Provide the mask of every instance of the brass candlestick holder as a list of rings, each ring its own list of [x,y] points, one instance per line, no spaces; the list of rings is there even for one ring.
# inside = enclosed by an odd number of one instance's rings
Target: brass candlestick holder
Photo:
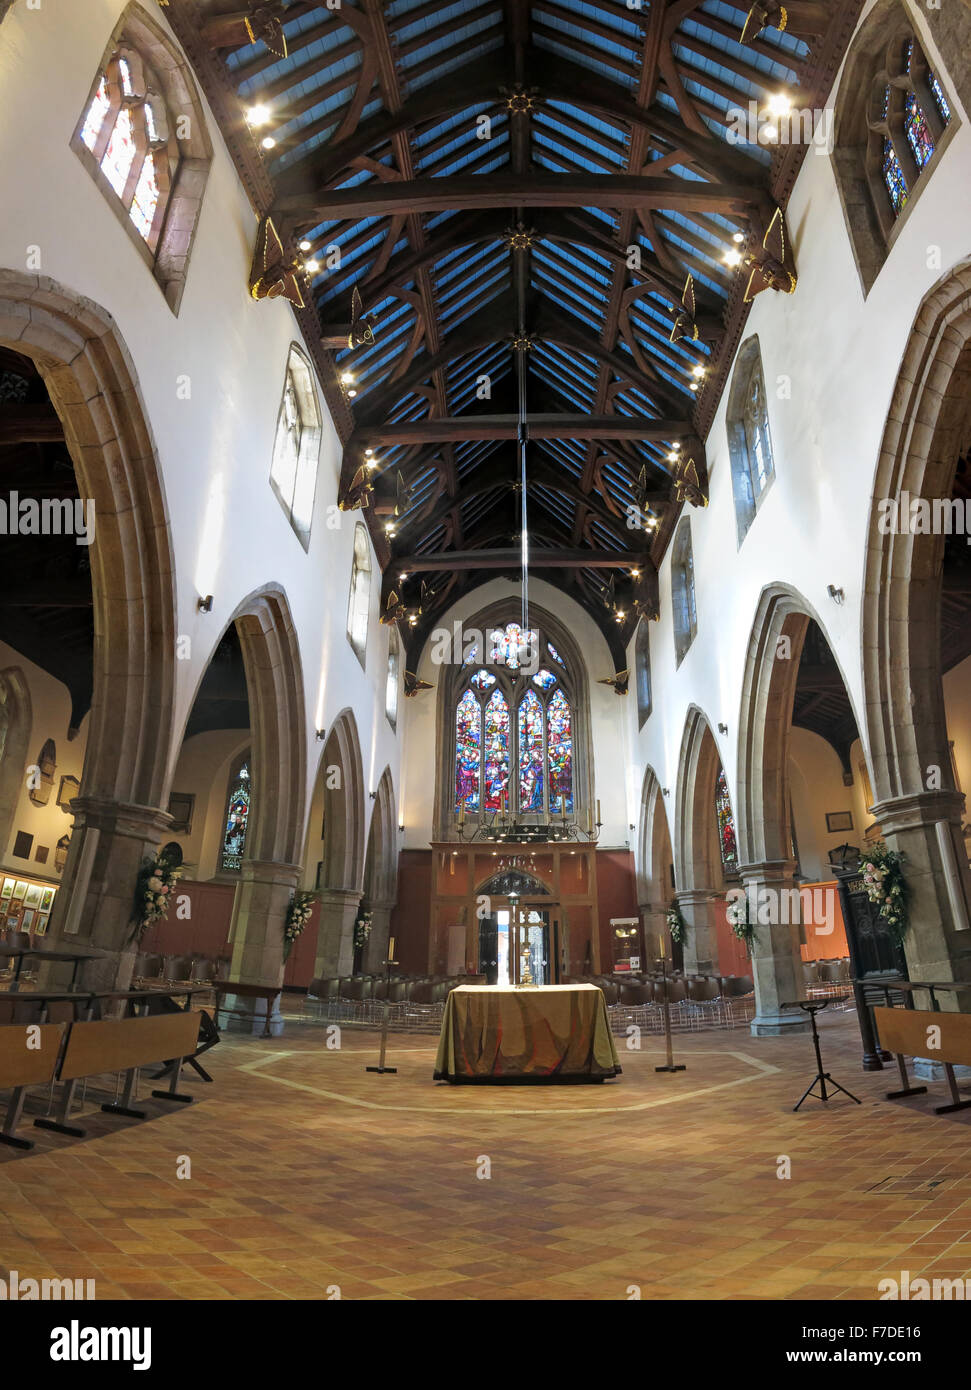
[[[519,988],[533,988],[537,987],[531,973],[530,956],[529,946],[528,942],[524,942],[520,950],[521,962]]]

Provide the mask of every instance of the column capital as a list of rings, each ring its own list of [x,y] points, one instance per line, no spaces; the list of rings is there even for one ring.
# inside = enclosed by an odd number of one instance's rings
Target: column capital
[[[116,833],[153,839],[153,832],[161,838],[173,822],[173,817],[161,808],[117,801],[108,798],[80,796],[70,802],[71,812],[75,817],[75,830],[82,824],[103,829],[109,827]]]
[[[301,865],[288,863],[244,858],[241,863],[239,874],[240,879],[256,882],[269,882],[277,884],[289,881],[295,886],[304,871]]]
[[[353,904],[355,908],[362,900],[362,892],[356,889],[332,888],[319,890],[318,895],[320,903],[325,906],[337,908],[345,908]]]
[[[942,821],[960,821],[964,813],[965,799],[963,793],[951,788],[919,792],[885,800],[871,807],[871,813],[880,826],[883,833],[894,833]]]
[[[715,890],[708,888],[701,889],[693,888],[674,892],[673,898],[681,907],[686,906],[691,907],[704,905],[715,900],[719,895]]]
[[[752,884],[767,884],[793,881],[798,864],[795,859],[757,861],[739,865],[738,871],[743,883],[746,888]]]

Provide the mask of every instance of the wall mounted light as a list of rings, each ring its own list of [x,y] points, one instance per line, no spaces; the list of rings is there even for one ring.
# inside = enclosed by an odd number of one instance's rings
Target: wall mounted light
[[[326,732],[324,728],[317,728],[315,731],[315,737],[316,741],[321,742],[325,741],[325,736]]]
[[[827,591],[829,595],[838,605],[842,605],[845,596],[843,589],[832,584],[827,585]]]
[[[211,612],[213,607],[213,597],[211,594],[204,597],[200,597],[197,602],[197,607],[198,611],[205,613]]]
[[[377,791],[370,791],[368,795],[369,795],[369,799],[374,800],[376,799]]]
[[[668,788],[662,788],[662,794],[665,796],[669,796],[670,792]]]
[[[404,833],[405,827],[404,823],[399,822],[398,829],[400,833]]]
[[[728,725],[722,722],[718,722],[718,731],[723,734],[727,734],[728,730]]]

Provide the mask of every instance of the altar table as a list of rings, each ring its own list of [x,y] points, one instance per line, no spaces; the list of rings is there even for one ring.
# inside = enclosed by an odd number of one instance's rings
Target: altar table
[[[481,1082],[601,1080],[621,1074],[602,991],[590,983],[524,988],[505,986],[458,986],[448,993],[433,1079],[454,1082]]]

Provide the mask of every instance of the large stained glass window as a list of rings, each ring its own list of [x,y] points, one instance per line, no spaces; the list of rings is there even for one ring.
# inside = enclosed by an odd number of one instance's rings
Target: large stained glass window
[[[100,78],[85,113],[77,136],[96,161],[101,172],[125,208],[133,226],[153,251],[158,241],[168,192],[180,155],[177,141],[169,138],[167,113],[158,94],[159,84],[133,49],[126,56],[116,53]]]
[[[519,808],[522,813],[541,812],[544,806],[543,729],[543,711],[541,703],[534,691],[529,691],[519,705]]]
[[[497,689],[491,696],[485,706],[484,771],[484,809],[489,812],[499,810],[500,806],[508,803],[509,759],[509,711],[506,697]]]
[[[569,703],[561,690],[557,690],[550,701],[547,712],[547,735],[551,814],[560,812],[564,809],[569,812],[573,810],[573,749],[571,715]]]
[[[933,73],[928,73],[928,82],[940,115],[945,124],[951,120],[951,111],[938,80]]]
[[[482,716],[480,704],[472,691],[466,691],[459,702],[456,717],[456,810],[478,811],[480,802],[480,769]]]
[[[883,166],[883,175],[894,212],[898,214],[908,199],[907,188],[902,169],[892,142],[887,138],[884,143]]]
[[[938,148],[942,130],[951,120],[950,109],[940,85],[916,39],[910,35],[897,50],[898,56],[873,77],[866,170],[876,202],[878,216],[886,233],[913,194],[916,179],[932,160]],[[879,186],[881,178],[890,207],[888,211]]]
[[[726,875],[736,874],[738,870],[738,858],[735,826],[727,782],[724,771],[720,769],[716,783],[715,796],[715,809],[721,859],[723,870]]]
[[[244,760],[231,780],[226,811],[226,818],[220,857],[220,869],[224,872],[239,872],[245,847],[251,801],[251,791],[248,761]]]
[[[455,745],[454,784],[445,797],[453,796],[453,813],[474,814],[490,823],[500,814],[532,820],[577,812],[574,712],[568,667],[538,631],[525,632],[519,623],[486,630],[485,659],[468,666],[464,657],[455,697]],[[528,644],[539,669],[523,671],[522,646]]]

